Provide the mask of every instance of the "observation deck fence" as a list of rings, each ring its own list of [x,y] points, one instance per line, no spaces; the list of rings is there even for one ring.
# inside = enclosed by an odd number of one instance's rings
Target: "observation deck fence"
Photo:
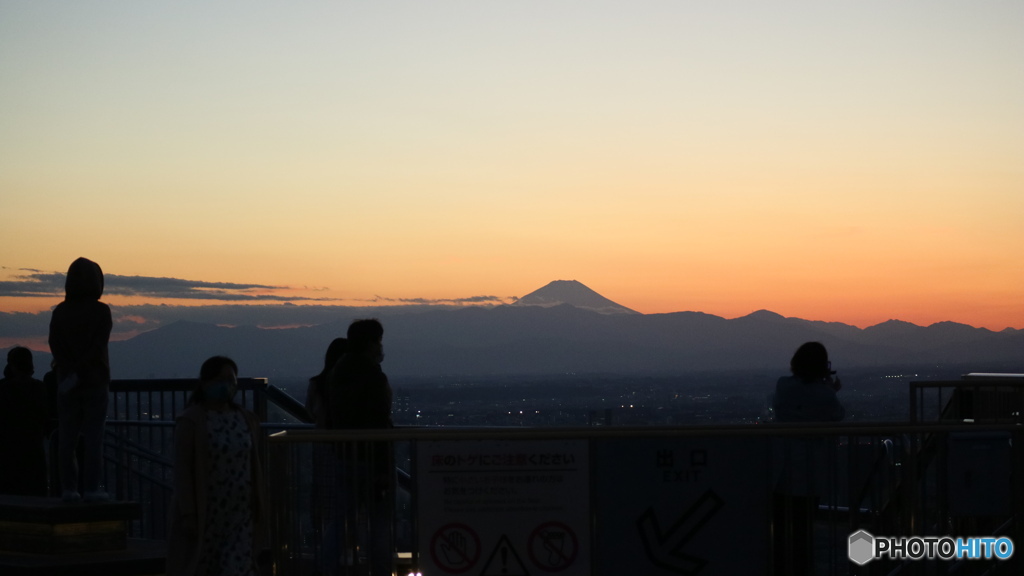
[[[909,422],[821,425],[762,424],[737,426],[536,428],[400,428],[384,431],[313,431],[303,405],[263,379],[239,379],[239,401],[261,418],[266,435],[260,447],[268,479],[275,574],[310,576],[325,563],[323,509],[317,510],[317,454],[331,453],[348,462],[361,461],[372,443],[387,442],[393,451],[398,481],[391,530],[402,568],[430,575],[512,573],[569,575],[670,574],[774,573],[775,559],[771,543],[782,527],[774,518],[773,492],[784,469],[779,456],[788,443],[817,439],[825,449],[815,461],[822,482],[816,518],[813,557],[817,574],[1023,574],[1021,552],[1010,561],[874,561],[860,567],[847,560],[847,537],[858,529],[889,536],[1007,536],[1024,543],[1020,520],[1024,518],[1024,439],[1019,410],[1024,379],[911,382]],[[175,380],[117,380],[112,383],[105,452],[105,485],[114,498],[141,502],[144,515],[129,527],[130,538],[165,539],[173,476],[171,453],[174,417],[183,409],[196,380]],[[547,466],[491,468],[458,464],[457,458],[474,454],[572,454],[574,463],[556,469]],[[503,488],[541,477],[557,480],[555,487],[520,490],[533,503],[483,494],[469,504],[463,489],[492,484]],[[347,478],[333,477],[341,486],[373,488],[365,467],[349,467]],[[367,531],[373,520],[368,509],[355,507],[351,534]],[[452,546],[475,536],[474,550]]]

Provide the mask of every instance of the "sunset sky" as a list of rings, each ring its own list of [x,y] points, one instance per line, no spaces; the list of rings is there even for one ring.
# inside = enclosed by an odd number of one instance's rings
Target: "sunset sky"
[[[73,258],[87,256],[112,275],[248,285],[248,293],[343,304],[386,298],[448,299],[522,296],[555,279],[576,279],[610,299],[644,313],[694,310],[731,318],[765,308],[787,316],[868,326],[893,318],[925,325],[945,319],[997,330],[1024,326],[1024,1],[797,2],[414,1],[182,2],[0,0],[0,280],[16,282],[33,273],[65,272]],[[0,311],[40,311],[60,298],[17,295],[0,290]],[[195,304],[196,300],[112,296],[107,301]]]

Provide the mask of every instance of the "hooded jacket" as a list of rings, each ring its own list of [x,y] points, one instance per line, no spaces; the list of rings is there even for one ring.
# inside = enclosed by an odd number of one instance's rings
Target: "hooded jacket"
[[[110,308],[99,300],[104,288],[103,274],[99,265],[85,258],[78,258],[69,267],[65,284],[65,300],[56,306],[52,314],[49,330],[49,345],[56,364],[55,370],[58,382],[62,381],[73,373],[78,375],[78,387],[82,390],[106,389],[110,381],[108,345],[112,324]]]

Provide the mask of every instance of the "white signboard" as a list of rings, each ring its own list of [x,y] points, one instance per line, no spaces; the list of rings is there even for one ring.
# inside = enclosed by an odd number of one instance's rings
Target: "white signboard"
[[[628,574],[690,576],[717,574],[761,574],[768,570],[769,533],[768,506],[770,499],[769,444],[766,439],[741,438],[639,439],[598,441],[595,445],[594,503],[597,515],[595,574],[613,576]]]
[[[420,560],[423,573],[434,575],[503,576],[555,575],[560,576],[590,576],[588,453],[586,441],[442,441],[417,444],[417,476]]]

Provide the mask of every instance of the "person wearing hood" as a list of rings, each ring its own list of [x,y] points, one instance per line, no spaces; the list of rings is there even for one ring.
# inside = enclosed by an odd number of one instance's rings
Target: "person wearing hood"
[[[58,390],[58,450],[60,485],[63,501],[74,502],[83,498],[88,501],[106,501],[109,497],[101,488],[103,436],[107,410],[110,376],[108,345],[112,324],[110,308],[100,300],[105,285],[100,265],[85,258],[79,258],[70,265],[65,282],[65,300],[54,308],[49,327],[49,344],[54,361]],[[84,457],[81,464],[84,495],[79,493],[79,467],[75,449],[80,435],[83,439]]]

